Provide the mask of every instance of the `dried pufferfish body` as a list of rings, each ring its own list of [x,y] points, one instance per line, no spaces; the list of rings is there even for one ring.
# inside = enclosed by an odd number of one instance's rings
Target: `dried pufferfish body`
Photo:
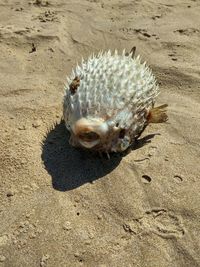
[[[132,54],[127,56],[124,50],[121,56],[117,51],[113,54],[109,51],[105,53],[100,53],[96,56],[92,56],[86,61],[82,61],[82,65],[73,70],[66,86],[66,93],[64,99],[64,117],[67,129],[70,131],[71,135],[70,143],[74,146],[79,146],[94,150],[108,152],[118,152],[126,150],[134,141],[148,123],[149,117],[153,122],[151,111],[154,105],[154,102],[159,90],[154,76],[145,63],[141,64],[140,57],[132,58]],[[167,120],[167,118],[163,105],[161,109],[157,109],[157,121],[161,122]]]

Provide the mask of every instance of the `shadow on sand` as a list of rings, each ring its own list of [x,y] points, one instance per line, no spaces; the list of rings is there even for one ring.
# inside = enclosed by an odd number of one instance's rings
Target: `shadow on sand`
[[[111,172],[113,170],[118,166],[123,156],[128,153],[122,154],[111,154],[110,161],[106,158],[100,158],[98,154],[94,154],[90,152],[73,148],[69,144],[69,134],[65,127],[64,121],[59,122],[61,123],[55,125],[47,134],[43,141],[42,146],[42,158],[45,168],[52,177],[52,184],[54,189],[61,191],[66,191],[71,190],[80,186],[86,183],[91,182],[100,178]],[[149,142],[154,135],[150,135],[137,141],[137,143],[134,149],[138,148]]]

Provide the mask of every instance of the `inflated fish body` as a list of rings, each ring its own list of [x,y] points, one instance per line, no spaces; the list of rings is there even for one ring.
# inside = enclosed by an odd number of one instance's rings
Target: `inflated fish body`
[[[132,52],[127,56],[124,50],[121,56],[117,51],[113,54],[109,51],[104,53],[100,52],[97,56],[91,55],[87,61],[82,61],[81,66],[77,66],[72,72],[66,86],[66,93],[64,99],[64,118],[67,129],[70,131],[71,135],[70,141],[71,145],[85,148],[102,152],[120,152],[126,150],[137,138],[149,122],[163,122],[167,120],[167,116],[165,112],[166,105],[156,108],[154,108],[155,99],[159,93],[159,89],[152,71],[147,67],[145,63],[141,64],[140,57],[133,57]]]

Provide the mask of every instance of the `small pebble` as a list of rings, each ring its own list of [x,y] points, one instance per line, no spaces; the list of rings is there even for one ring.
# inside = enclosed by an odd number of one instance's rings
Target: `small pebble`
[[[37,120],[31,125],[35,128],[37,128],[41,126],[42,122],[41,120]]]
[[[39,234],[43,233],[42,232],[42,229],[38,229],[35,231]]]
[[[143,180],[142,178],[143,183],[145,183],[146,184],[151,182],[152,178],[151,177],[147,175],[144,175],[142,176]]]
[[[36,47],[34,43],[32,43],[32,47],[30,51],[28,52],[31,53],[36,52],[37,48],[36,50]]]
[[[103,216],[101,215],[97,215],[98,220],[102,220],[103,218]]]
[[[35,190],[39,188],[39,186],[35,183],[31,183],[31,188]]]
[[[24,158],[25,159],[21,159],[21,163],[24,164],[28,163],[26,162],[28,161]]]
[[[0,262],[4,262],[6,259],[6,257],[2,255],[0,255]]]
[[[24,222],[20,222],[19,226],[20,228],[24,228],[25,227],[25,223]]]
[[[43,255],[41,261],[46,261],[50,258],[49,254],[45,254],[47,255]]]
[[[152,36],[148,33],[144,32],[143,35],[146,37],[150,38]]]
[[[14,246],[15,245],[16,245],[18,241],[15,239],[13,241]]]
[[[14,192],[12,191],[8,191],[6,195],[8,196],[6,197],[10,197],[14,196]]]
[[[50,258],[50,255],[48,254],[44,255],[43,255],[40,262],[40,266],[42,267],[46,265],[46,261]]]
[[[174,179],[177,180],[175,181],[179,183],[183,181],[183,177],[179,175],[174,175]]]
[[[18,127],[18,130],[26,130],[26,126],[24,125],[22,125]]]
[[[63,229],[68,231],[72,229],[71,223],[68,221],[64,223],[63,228]]]
[[[21,6],[20,8],[16,8],[15,11],[22,11],[23,9]]]
[[[91,241],[90,240],[86,240],[85,243],[86,245],[90,245],[91,243]]]
[[[49,50],[49,51],[54,52],[54,49],[50,47]]]
[[[31,238],[29,239],[33,239],[36,238],[36,234],[32,233],[32,235],[31,233],[29,237]]]
[[[0,236],[0,247],[6,245],[8,241],[8,237],[5,233],[5,235]]]
[[[27,185],[23,185],[23,189],[26,190],[30,190],[30,187]]]
[[[14,233],[15,236],[19,236],[20,234],[21,233],[17,230],[15,230]]]
[[[89,233],[89,238],[92,239],[94,238],[94,234],[93,233]]]

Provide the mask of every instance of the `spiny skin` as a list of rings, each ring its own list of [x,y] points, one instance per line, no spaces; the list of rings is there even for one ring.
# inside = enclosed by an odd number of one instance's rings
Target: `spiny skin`
[[[140,57],[132,58],[132,55],[126,56],[124,50],[121,56],[117,51],[113,54],[109,51],[104,53],[100,52],[97,56],[91,55],[87,61],[82,61],[82,65],[75,68],[72,72],[71,76],[67,80],[63,109],[66,126],[71,134],[71,138],[70,143],[75,146],[85,147],[94,150],[108,152],[121,152],[128,148],[135,140],[147,123],[147,115],[154,105],[155,98],[158,94],[158,87],[154,76],[145,63],[141,64]]]

